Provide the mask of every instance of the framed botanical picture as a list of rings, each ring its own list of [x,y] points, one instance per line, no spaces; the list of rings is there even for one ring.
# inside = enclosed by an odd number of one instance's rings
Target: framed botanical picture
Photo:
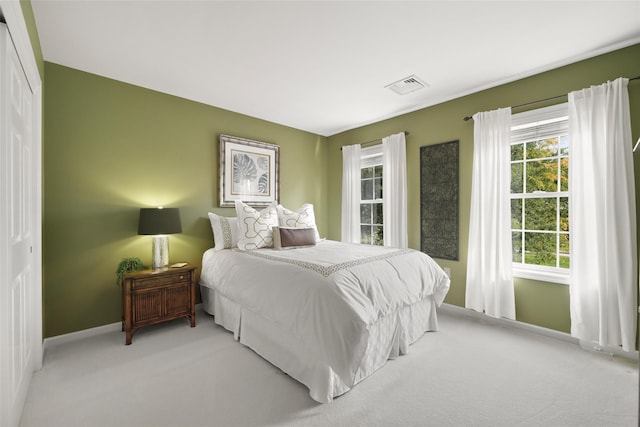
[[[279,202],[279,149],[278,145],[221,134],[220,139],[220,175],[219,179],[220,191],[220,207],[233,207],[237,199],[255,207],[263,207],[275,202]]]

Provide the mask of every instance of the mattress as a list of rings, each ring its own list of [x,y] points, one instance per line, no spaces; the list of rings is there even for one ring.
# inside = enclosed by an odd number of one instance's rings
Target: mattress
[[[313,400],[325,403],[344,393],[382,367],[387,360],[408,352],[408,347],[427,331],[438,330],[436,308],[441,304],[449,288],[449,279],[431,258],[417,251],[323,241],[313,247],[286,251],[263,249],[252,251],[226,250],[220,251],[208,250],[204,253],[200,284],[204,310],[214,316],[216,323],[233,332],[235,338],[308,387]]]

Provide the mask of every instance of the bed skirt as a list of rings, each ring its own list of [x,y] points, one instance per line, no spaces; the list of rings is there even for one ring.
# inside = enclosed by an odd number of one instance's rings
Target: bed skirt
[[[301,342],[293,336],[284,332],[272,321],[243,307],[236,302],[208,287],[201,284],[202,309],[213,317],[215,322],[233,333],[234,338],[289,375],[308,387],[312,398],[321,403],[331,402],[333,398],[342,395],[350,389],[331,368],[328,364],[322,361]],[[410,345],[428,331],[437,331],[436,301],[429,297],[412,305],[404,307],[380,319],[369,327],[367,347],[353,381],[354,386],[384,365],[386,361],[407,353]]]

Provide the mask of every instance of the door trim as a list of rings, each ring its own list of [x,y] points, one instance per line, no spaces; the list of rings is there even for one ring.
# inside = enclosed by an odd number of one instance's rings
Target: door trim
[[[22,64],[25,74],[33,93],[36,94],[41,91],[42,83],[41,78],[34,55],[29,35],[20,3],[13,0],[0,0],[0,9],[5,18],[7,25],[20,60]]]

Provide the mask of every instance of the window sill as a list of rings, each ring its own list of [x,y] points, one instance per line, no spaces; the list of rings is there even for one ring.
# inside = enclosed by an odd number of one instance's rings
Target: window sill
[[[552,269],[538,268],[531,266],[524,267],[519,264],[517,265],[513,264],[513,277],[529,279],[568,285],[570,284],[570,270],[557,271],[560,269]]]

